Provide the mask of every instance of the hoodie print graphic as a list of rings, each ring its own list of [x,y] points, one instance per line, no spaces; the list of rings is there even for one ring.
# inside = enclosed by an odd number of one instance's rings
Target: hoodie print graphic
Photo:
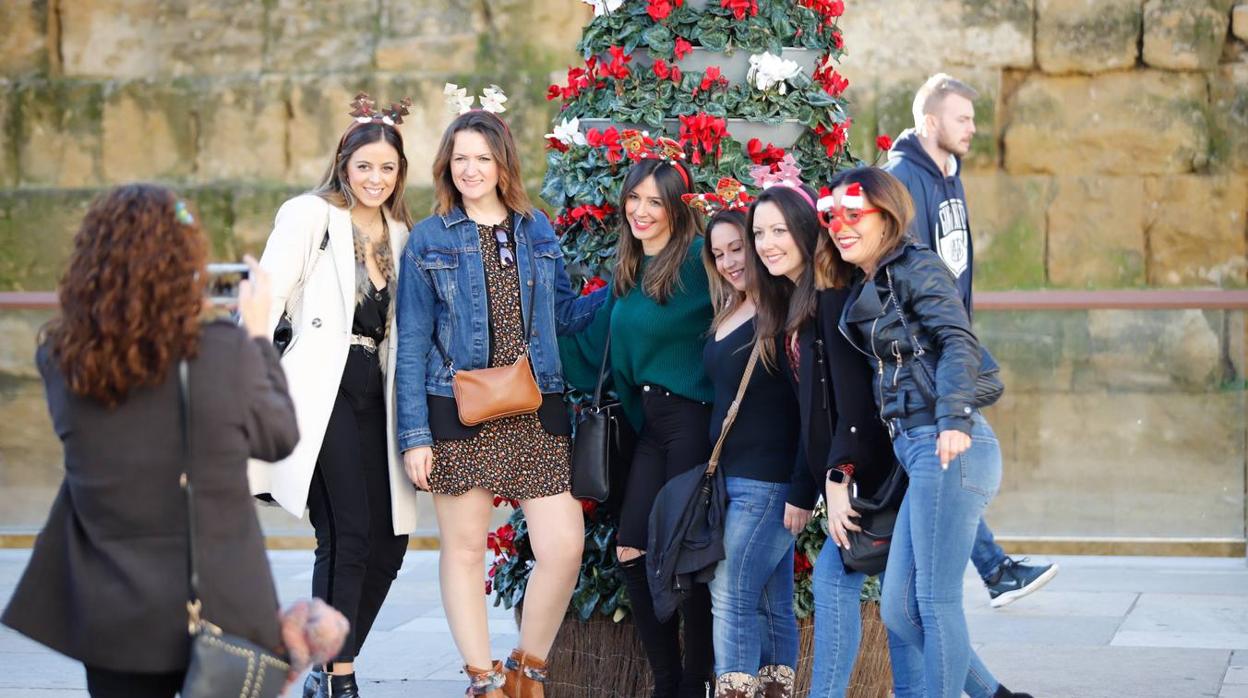
[[[965,203],[962,198],[949,198],[939,203],[935,243],[936,251],[955,277],[960,277],[968,268],[970,259],[969,232]]]

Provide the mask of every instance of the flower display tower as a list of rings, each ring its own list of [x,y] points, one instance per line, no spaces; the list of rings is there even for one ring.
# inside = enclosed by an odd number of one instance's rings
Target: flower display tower
[[[596,11],[578,46],[584,63],[568,68],[565,81],[548,87],[547,98],[561,105],[547,138],[547,171],[540,196],[555,210],[554,222],[570,272],[586,292],[607,283],[622,222],[616,205],[629,164],[622,142],[630,129],[681,140],[697,192],[714,193],[721,178],[733,177],[757,195],[750,168],[778,171],[800,166],[802,179],[817,190],[838,170],[855,163],[847,140],[851,122],[843,94],[849,83],[835,68],[846,52],[837,22],[845,10],[843,0],[585,0]],[[615,520],[592,502],[584,502],[586,537],[581,572],[565,622],[551,655],[550,697],[647,695],[648,668],[628,618],[629,603],[614,555]],[[533,557],[522,512],[517,509],[508,522],[488,537],[494,557],[485,586],[497,605],[520,608]],[[795,565],[797,613],[805,622],[803,650],[808,659],[798,688],[809,685],[810,566],[825,538],[815,522],[799,539]]]

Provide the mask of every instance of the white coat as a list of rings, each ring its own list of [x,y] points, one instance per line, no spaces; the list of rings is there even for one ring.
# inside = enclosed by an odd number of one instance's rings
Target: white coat
[[[271,277],[272,303],[268,326],[270,335],[286,309],[290,313],[293,337],[281,361],[295,407],[300,439],[291,456],[272,464],[254,460],[249,463],[249,477],[252,494],[268,493],[285,509],[301,519],[305,512],[310,484],[347,358],[356,301],[356,264],[350,212],[333,206],[317,195],[305,194],[286,201],[280,208],[259,264]],[[395,358],[397,330],[392,317],[385,341],[379,345],[379,358],[385,374],[385,398],[393,533],[400,535],[415,531],[417,514],[417,490],[405,474],[395,435]],[[409,231],[404,225],[387,215],[392,256],[398,268]],[[319,249],[328,225],[329,244],[323,253]],[[304,279],[302,294],[298,290],[300,279]],[[392,300],[398,289],[390,289]],[[395,279],[403,270],[396,268]]]

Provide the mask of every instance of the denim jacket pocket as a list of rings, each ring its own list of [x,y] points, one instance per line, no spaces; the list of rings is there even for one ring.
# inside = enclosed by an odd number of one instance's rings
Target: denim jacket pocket
[[[459,263],[458,255],[454,252],[442,250],[429,250],[424,253],[419,263],[422,270],[429,275],[432,284],[441,299],[449,304],[453,301],[456,288]]]

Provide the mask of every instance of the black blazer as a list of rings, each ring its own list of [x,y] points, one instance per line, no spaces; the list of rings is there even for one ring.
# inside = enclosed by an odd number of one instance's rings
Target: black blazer
[[[801,416],[801,443],[815,482],[823,483],[829,469],[844,463],[853,463],[860,496],[870,495],[893,467],[895,457],[887,430],[876,412],[872,392],[873,373],[865,357],[839,331],[838,325],[842,310],[849,296],[849,288],[819,291],[816,320],[806,324],[799,333],[799,379],[796,384]]]
[[[91,666],[122,672],[172,672],[184,669],[188,663],[186,518],[185,499],[178,482],[182,467],[176,364],[159,385],[135,389],[114,409],[70,392],[46,345],[36,352],[52,420],[65,452],[65,477],[22,577],[0,621],[30,638]],[[269,340],[253,340],[232,324],[214,323],[202,327],[197,358],[190,361],[192,477],[196,484],[200,586],[204,618],[272,650],[280,646],[277,598],[246,474],[248,456],[275,462],[289,455],[298,438],[294,408],[286,388],[285,376]]]

